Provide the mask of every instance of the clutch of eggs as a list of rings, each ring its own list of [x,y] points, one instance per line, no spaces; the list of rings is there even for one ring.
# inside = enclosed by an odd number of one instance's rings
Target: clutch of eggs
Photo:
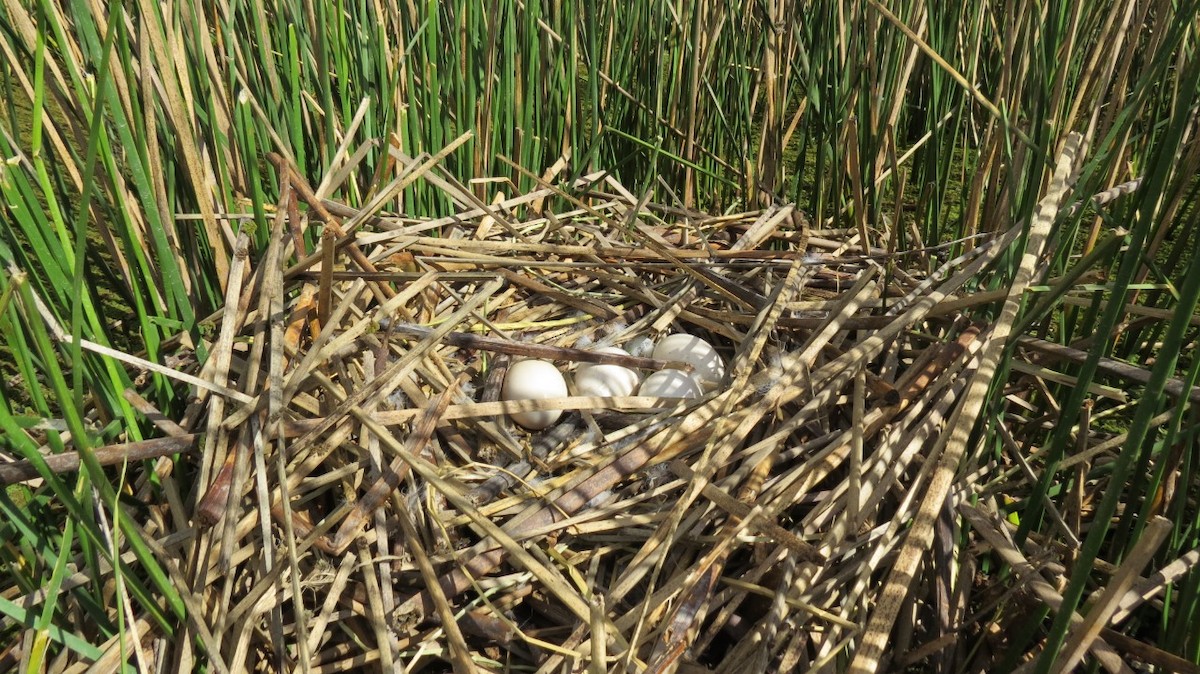
[[[614,364],[584,363],[577,367],[574,377],[574,391],[579,396],[610,397],[633,395],[634,391],[643,396],[678,398],[697,398],[718,386],[725,376],[725,363],[714,347],[703,339],[684,333],[666,335],[653,349],[651,357],[662,360],[683,362],[692,366],[693,372],[689,373],[674,369],[665,369],[651,374],[642,382],[637,370]],[[510,366],[501,390],[501,398],[506,401],[547,399],[568,396],[567,383],[561,372],[549,361],[530,359],[520,361]],[[562,416],[562,410],[541,410],[514,413],[510,415],[514,422],[529,430],[542,430],[555,423]],[[637,338],[636,350],[643,354],[651,346],[647,338]],[[597,351],[614,354],[626,354],[619,347],[603,347]]]

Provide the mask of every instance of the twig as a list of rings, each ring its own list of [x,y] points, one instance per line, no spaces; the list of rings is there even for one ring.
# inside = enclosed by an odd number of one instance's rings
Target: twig
[[[1065,359],[1073,363],[1082,364],[1091,356],[1088,352],[1049,342],[1030,336],[1023,335],[1018,338],[1018,344],[1035,350],[1053,358]],[[1141,384],[1149,383],[1150,371],[1111,358],[1101,357],[1097,365],[1099,371]],[[1187,388],[1184,380],[1173,378],[1166,381],[1164,385],[1164,392],[1176,398],[1186,398],[1193,403],[1200,404],[1200,387]]]
[[[689,363],[571,348],[512,341],[460,332],[448,332],[440,339],[448,344],[464,349],[471,349],[559,361],[571,361],[621,365],[626,367],[653,370],[672,368],[690,372],[694,369]],[[432,328],[402,323],[392,323],[387,326],[396,333],[423,339],[433,332]]]
[[[135,462],[181,452],[193,452],[199,434],[187,434],[183,435],[119,444],[96,448],[92,451],[100,465],[109,466]],[[22,460],[9,463],[0,463],[0,485],[8,485],[33,479],[42,475],[41,467],[55,474],[78,471],[81,464],[79,452],[69,451],[56,454],[49,454],[37,460]]]

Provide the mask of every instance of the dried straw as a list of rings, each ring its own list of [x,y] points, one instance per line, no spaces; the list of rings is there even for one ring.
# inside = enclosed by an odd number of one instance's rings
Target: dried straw
[[[1017,240],[1022,227],[957,243],[958,255],[934,269],[920,256],[887,255],[874,245],[892,240],[859,218],[845,240],[813,237],[805,217],[791,206],[714,217],[637,197],[604,173],[486,202],[439,171],[440,155],[411,158],[389,147],[399,174],[361,211],[320,197],[277,156],[284,187],[267,253],[252,265],[245,235],[239,236],[210,358],[199,372],[173,374],[194,388],[197,404],[176,424],[134,394],[131,398],[170,438],[97,450],[104,462],[182,451],[203,437],[201,460],[185,456],[191,496],[173,491],[180,472],[160,462],[169,512],[147,536],[183,592],[191,616],[182,643],[201,645],[217,672],[235,669],[252,659],[275,669],[340,672],[370,663],[463,672],[529,667],[547,671],[745,671],[745,667],[874,671],[908,644],[899,664],[954,656],[957,637],[981,629],[967,609],[981,602],[954,564],[965,556],[955,526],[960,515],[1051,606],[1058,596],[988,504],[996,479],[1027,479],[1017,451],[1010,466],[961,466],[970,434],[1050,226],[1062,207],[1079,148],[1070,141],[1033,224],[1019,271],[1005,292],[976,291],[991,264]],[[687,332],[710,340],[728,362],[726,380],[702,399],[559,397],[534,402],[497,399],[507,362],[530,357],[549,359],[568,373],[582,360],[650,370],[683,364],[595,351],[667,332]],[[1069,640],[1069,663],[1089,651],[1114,672],[1123,666],[1106,629],[1198,562],[1184,558],[1144,581],[1136,576],[1156,546],[1150,545],[1118,573]],[[414,180],[425,180],[466,208],[453,217],[415,220],[383,211]],[[1075,359],[1078,354],[1027,340],[1026,380],[1050,376],[1045,357]],[[564,410],[556,427],[530,434],[508,420],[514,411]],[[1081,507],[1053,514],[1066,533],[1080,528]],[[999,320],[976,324],[964,313],[1000,303]],[[0,466],[0,482],[29,478],[31,465]],[[321,196],[349,170],[343,163],[322,180]],[[189,666],[195,656],[188,646],[175,649],[173,665]],[[1120,440],[1100,440],[1080,457],[1102,454]],[[72,470],[70,454],[55,457],[54,470]],[[299,250],[312,227],[319,250]]]

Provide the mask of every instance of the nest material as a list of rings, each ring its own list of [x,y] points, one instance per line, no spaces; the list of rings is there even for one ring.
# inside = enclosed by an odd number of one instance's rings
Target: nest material
[[[465,190],[442,183],[464,212],[438,221],[396,217],[319,200],[292,174],[293,191],[278,208],[270,249],[251,273],[243,233],[197,405],[208,416],[184,421],[207,432],[194,521],[203,526],[189,580],[200,604],[191,626],[213,655],[229,664],[257,660],[291,669],[299,660],[322,672],[378,661],[432,671],[533,667],[541,671],[792,670],[836,662],[850,644],[893,629],[867,623],[911,589],[898,634],[899,643],[932,643],[907,661],[944,654],[972,625],[963,623],[973,580],[958,573],[955,507],[989,532],[1004,532],[1004,521],[989,508],[980,465],[959,469],[949,418],[970,431],[966,392],[996,325],[972,325],[960,313],[968,306],[1004,300],[1004,293],[954,296],[1016,237],[1016,232],[958,244],[961,256],[948,261],[943,249],[896,254],[862,245],[866,231],[814,231],[792,206],[714,217],[639,200],[603,174],[485,205]],[[727,381],[700,401],[630,397],[498,402],[505,362],[529,355],[553,360],[567,373],[583,360],[605,360],[592,349],[682,331],[709,339],[729,362]],[[301,199],[324,225],[320,248],[287,269],[283,263],[302,240]],[[533,434],[513,425],[505,413],[529,409],[565,409],[557,425]],[[913,564],[895,556],[910,529],[923,573],[883,580],[883,572]],[[992,544],[1024,559],[1000,534]],[[982,495],[985,508],[964,505],[967,494]]]

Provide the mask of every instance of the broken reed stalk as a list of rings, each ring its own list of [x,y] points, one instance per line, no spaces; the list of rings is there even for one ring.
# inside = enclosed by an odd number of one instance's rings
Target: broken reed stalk
[[[234,451],[229,452],[217,476],[213,479],[209,490],[198,504],[195,512],[197,523],[206,527],[214,526],[225,514],[234,479],[234,470],[249,441],[244,434],[239,432],[234,441]],[[285,349],[294,353],[298,348],[305,320],[312,307],[314,289],[306,283],[293,309],[283,340]],[[242,383],[243,387],[258,388],[258,363],[261,359],[265,341],[265,332],[261,332],[255,335],[249,375]],[[230,433],[245,423],[251,413],[258,412],[260,429],[264,424],[263,413],[257,404],[252,407],[238,410],[223,420],[223,430]],[[270,315],[270,292],[263,292],[259,298],[259,315]],[[281,192],[287,204],[280,210],[289,213],[293,212],[294,194],[285,190]],[[281,255],[283,241],[276,238],[268,248],[268,254]],[[271,390],[271,382],[265,382],[254,399],[262,401],[264,392]],[[314,339],[319,332],[319,324],[311,326]],[[278,222],[280,229],[284,223]],[[267,280],[274,279],[272,274]]]
[[[232,487],[234,471],[239,457],[243,455],[245,448],[242,438],[242,434],[238,434],[227,452],[224,460],[206,492],[197,505],[195,511],[196,523],[204,527],[212,527],[221,521],[227,510]]]
[[[219,396],[210,398],[204,449],[205,464],[202,465],[201,480],[208,480],[209,487],[198,503],[197,511],[200,521],[210,526],[218,520],[228,501],[230,482],[238,453],[227,447],[228,435],[222,427],[225,413],[225,399]],[[240,327],[235,317],[244,315],[239,311],[242,284],[249,256],[249,235],[244,231],[240,231],[235,244],[235,253],[226,287],[226,302],[220,333],[211,357],[215,364],[215,370],[212,376],[215,383],[223,388],[227,383],[235,336]],[[215,472],[211,473],[209,462],[219,456],[223,455],[223,459]]]
[[[667,461],[707,441],[709,436],[720,428],[724,433],[729,431],[729,421],[718,416],[730,393],[726,393],[704,403],[674,425],[666,427],[605,463],[581,482],[546,506],[532,506],[513,520],[516,524],[506,528],[506,533],[519,541],[528,532],[542,529],[564,516],[573,514],[598,495],[647,466]],[[476,555],[456,570],[442,577],[439,587],[448,596],[456,596],[470,587],[473,580],[495,569],[503,561],[504,549],[491,547],[491,543],[485,541],[472,549]],[[433,607],[427,593],[418,593],[401,604],[397,610],[404,615],[412,614],[419,619],[428,616]],[[802,544],[803,558],[809,561],[820,561],[824,558],[807,544]]]
[[[747,517],[732,517],[718,530],[718,541],[683,580],[682,597],[664,619],[666,626],[651,654],[648,665],[652,673],[673,670],[679,657],[693,642],[698,633],[698,625],[704,621],[712,591],[729,558],[733,540],[754,517],[762,514],[762,504],[755,504]],[[811,274],[798,263],[792,263],[784,279],[774,289],[768,301],[758,313],[745,342],[738,348],[738,362],[751,363],[758,361],[768,336],[775,328],[786,304],[800,292],[800,288]],[[672,510],[669,530],[676,530],[685,510],[709,485],[716,469],[742,437],[736,433],[731,436],[715,438],[716,442],[709,442],[697,463],[697,472],[692,475],[683,497]],[[754,501],[777,455],[778,447],[773,447],[763,456],[756,455],[749,462],[749,469],[739,488],[738,499],[746,505]],[[843,306],[845,314],[852,313],[861,296],[870,291],[872,273],[866,271],[855,284]],[[744,388],[751,378],[751,368],[738,367],[731,386],[735,390]],[[811,550],[797,556],[808,557],[816,550]],[[834,313],[830,318],[834,323],[840,317]],[[660,526],[659,533],[669,531]]]
[[[179,453],[194,452],[199,434],[184,434],[179,436],[116,444],[93,449],[97,462],[103,466],[114,466]],[[43,471],[54,474],[79,471],[81,464],[79,452],[69,451],[57,454],[48,454],[33,460],[27,459],[0,464],[0,487],[35,479],[43,475]]]

